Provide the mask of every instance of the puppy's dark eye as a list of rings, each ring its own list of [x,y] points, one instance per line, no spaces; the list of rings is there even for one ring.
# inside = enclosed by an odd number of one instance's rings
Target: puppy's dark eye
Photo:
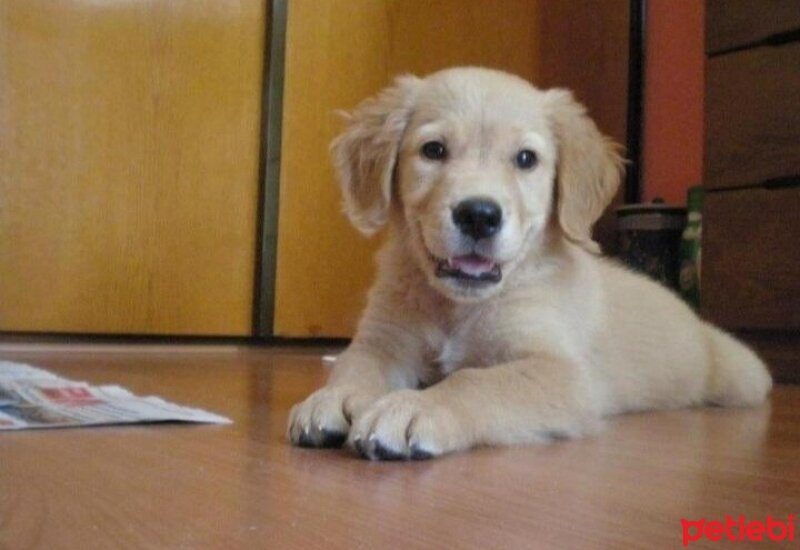
[[[431,160],[444,160],[447,155],[447,150],[444,144],[438,141],[430,141],[423,144],[421,152],[424,157]]]
[[[518,152],[515,158],[515,163],[518,168],[522,169],[527,170],[531,169],[537,165],[538,159],[536,153],[532,151],[527,149],[523,149]]]

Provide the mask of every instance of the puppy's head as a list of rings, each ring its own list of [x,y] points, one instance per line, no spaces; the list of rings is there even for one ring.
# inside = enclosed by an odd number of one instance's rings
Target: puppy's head
[[[385,224],[394,208],[419,265],[433,286],[456,301],[476,301],[496,293],[523,259],[540,244],[553,215],[563,237],[593,252],[600,250],[591,238],[591,228],[618,188],[621,162],[616,146],[603,136],[569,92],[561,90],[540,91],[518,77],[486,69],[463,68],[441,71],[424,79],[408,76],[398,78],[393,86],[358,106],[349,116],[349,127],[334,142],[332,148],[344,195],[346,210],[355,227],[369,235]]]

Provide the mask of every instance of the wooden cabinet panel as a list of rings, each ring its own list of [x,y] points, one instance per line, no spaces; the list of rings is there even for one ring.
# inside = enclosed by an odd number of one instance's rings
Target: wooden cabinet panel
[[[800,29],[800,5],[797,0],[706,0],[706,52],[713,53],[756,43],[768,37],[794,30]]]
[[[776,382],[799,384],[800,380],[800,331],[794,331],[740,331],[736,334],[743,339],[756,350],[768,366]]]
[[[54,332],[249,335],[251,328],[258,174],[261,87],[266,4],[260,0],[131,0],[124,2],[88,2],[80,0],[1,0],[0,15],[0,330]]]
[[[627,32],[627,1],[612,0],[545,2],[534,0],[439,0],[291,0],[289,6],[284,96],[280,204],[276,284],[275,333],[280,336],[351,336],[373,275],[373,252],[380,240],[367,241],[350,228],[339,206],[342,198],[334,181],[328,150],[330,141],[342,127],[333,112],[337,109],[348,109],[389,83],[392,77],[405,71],[423,75],[452,65],[482,65],[512,72],[535,82],[572,87],[593,113],[623,143],[627,43],[617,45]],[[606,37],[615,43],[586,45]]]
[[[800,109],[796,108],[800,90],[800,41],[778,47],[762,47],[711,58],[707,61],[706,88],[705,169],[706,185],[710,188],[730,188],[761,184],[770,179],[800,176]]]
[[[800,227],[800,187],[769,190],[765,189],[750,189],[707,193],[704,204],[702,298],[704,311],[714,321],[731,330],[754,329],[800,330]]]

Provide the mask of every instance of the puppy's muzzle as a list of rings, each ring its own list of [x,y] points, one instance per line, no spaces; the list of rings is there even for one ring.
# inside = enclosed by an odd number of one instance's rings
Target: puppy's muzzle
[[[476,250],[476,246],[479,241],[492,238],[502,229],[503,220],[502,209],[499,204],[490,198],[482,197],[473,197],[459,202],[452,210],[452,219],[454,225],[462,235],[469,238],[471,242],[469,246],[472,251],[466,254],[452,256],[448,258],[433,258],[437,263],[436,273],[437,277],[455,279],[462,283],[477,284],[481,285],[496,283],[502,279],[502,270],[493,258],[479,254]]]

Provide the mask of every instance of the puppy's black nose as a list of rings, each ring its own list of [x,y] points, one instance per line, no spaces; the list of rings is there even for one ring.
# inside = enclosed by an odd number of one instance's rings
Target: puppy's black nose
[[[475,239],[488,238],[497,233],[502,225],[502,211],[500,205],[488,198],[473,198],[461,202],[452,210],[453,221],[462,233]]]

